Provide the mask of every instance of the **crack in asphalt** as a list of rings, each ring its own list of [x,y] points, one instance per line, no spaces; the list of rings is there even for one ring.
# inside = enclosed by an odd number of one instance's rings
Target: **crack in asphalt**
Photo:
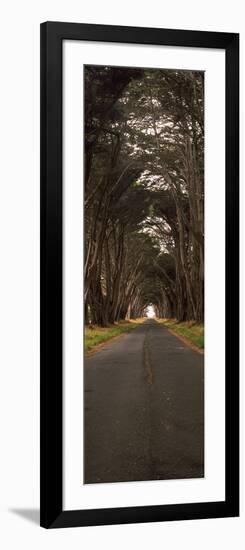
[[[145,336],[143,346],[143,367],[145,371],[145,379],[148,384],[152,385],[154,381],[152,365],[150,359],[149,339],[149,335],[150,329],[148,329]]]

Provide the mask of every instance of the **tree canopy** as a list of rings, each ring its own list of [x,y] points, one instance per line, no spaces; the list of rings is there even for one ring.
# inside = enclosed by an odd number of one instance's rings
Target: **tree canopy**
[[[86,319],[103,326],[127,317],[134,318],[143,315],[148,305],[153,305],[158,317],[174,317],[181,321],[191,319],[202,322],[204,313],[204,73],[195,71],[127,68],[103,66],[85,66],[85,262],[84,275]]]

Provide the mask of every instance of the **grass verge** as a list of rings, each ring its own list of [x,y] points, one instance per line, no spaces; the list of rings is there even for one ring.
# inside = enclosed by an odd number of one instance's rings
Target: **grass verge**
[[[84,347],[85,353],[93,349],[100,344],[109,340],[115,337],[128,332],[138,327],[140,323],[141,323],[146,319],[137,319],[132,321],[122,321],[104,328],[97,326],[93,326],[93,328],[85,327],[85,338]]]
[[[204,349],[204,325],[199,323],[195,323],[194,321],[182,322],[180,323],[173,319],[160,319],[159,322],[163,324],[168,328],[172,330],[176,333],[179,334],[185,338],[191,343],[198,347],[200,349]]]

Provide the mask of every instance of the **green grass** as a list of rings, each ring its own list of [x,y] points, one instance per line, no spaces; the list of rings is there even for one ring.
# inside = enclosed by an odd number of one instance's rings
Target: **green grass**
[[[171,319],[166,320],[162,319],[158,321],[163,324],[168,328],[181,335],[188,339],[188,340],[199,348],[204,350],[204,325],[199,323],[195,323],[194,321],[183,322],[179,323],[175,320]]]
[[[134,329],[139,326],[139,324],[145,319],[138,319],[133,321],[123,321],[113,325],[104,328],[96,326],[92,327],[94,328],[85,327],[85,340],[84,347],[86,353],[96,347],[97,345],[110,339],[121,334],[126,333]]]

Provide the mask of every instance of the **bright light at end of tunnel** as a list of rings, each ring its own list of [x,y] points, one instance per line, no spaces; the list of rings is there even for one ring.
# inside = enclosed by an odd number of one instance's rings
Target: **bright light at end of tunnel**
[[[146,311],[146,316],[149,318],[154,318],[155,316],[155,311],[153,306],[152,305],[148,305],[150,306],[147,306]]]

